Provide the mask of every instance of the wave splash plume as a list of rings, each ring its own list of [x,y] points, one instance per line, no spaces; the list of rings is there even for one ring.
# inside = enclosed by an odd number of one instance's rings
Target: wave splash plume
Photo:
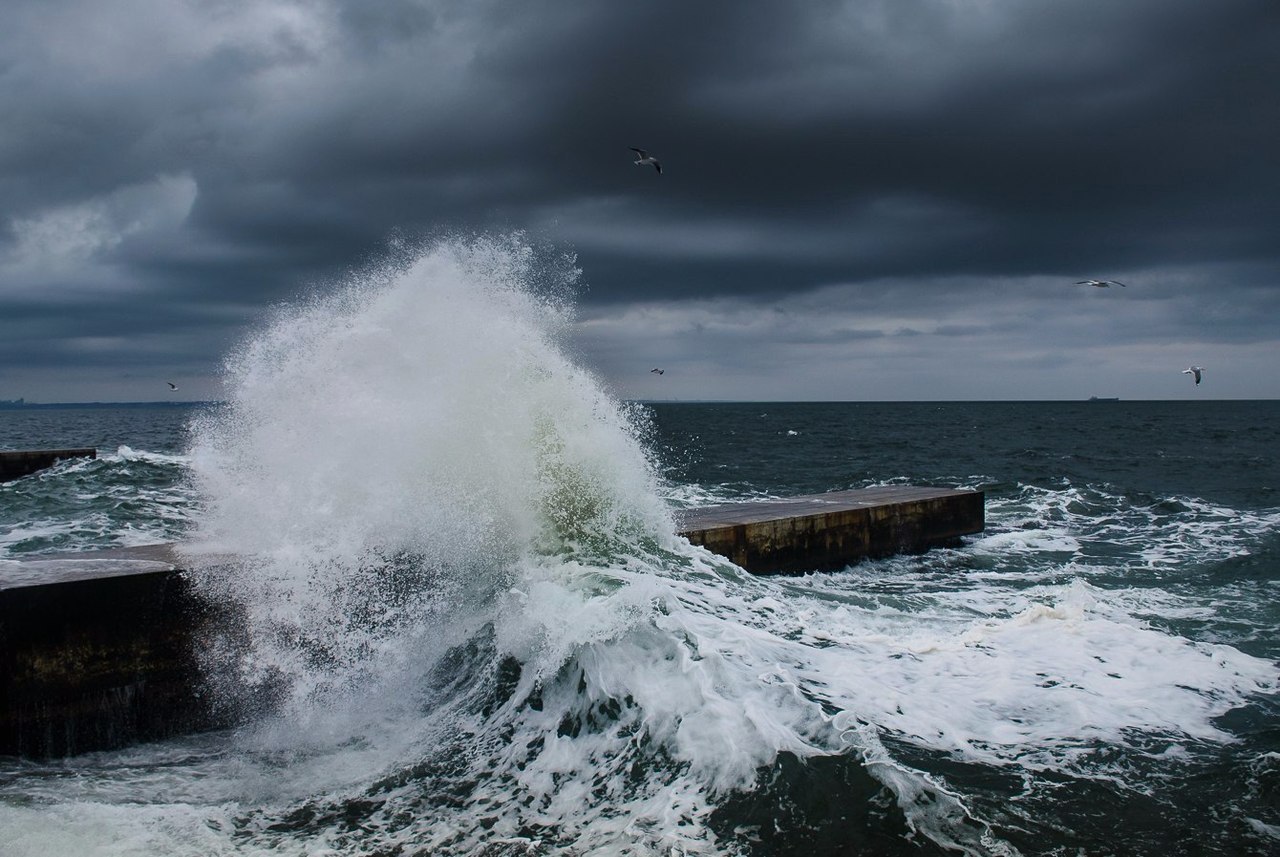
[[[606,540],[669,537],[670,521],[653,491],[649,465],[621,408],[584,372],[565,358],[559,342],[571,318],[566,296],[576,272],[566,260],[543,260],[517,239],[446,243],[412,260],[366,276],[335,296],[281,312],[273,324],[227,362],[231,394],[227,409],[196,426],[192,463],[206,510],[193,536],[202,549],[252,558],[252,566],[221,582],[254,611],[256,626],[310,641],[330,651],[318,673],[331,683],[342,662],[362,660],[393,627],[422,625],[424,612],[483,603],[548,558],[578,550],[602,550]],[[272,665],[299,679],[316,671],[291,656],[292,642]]]
[[[564,355],[573,265],[541,256],[515,238],[446,242],[402,264],[363,279],[336,296],[287,310],[227,363],[232,397],[224,410],[197,425],[191,459],[204,505],[190,551],[207,591],[245,605],[253,648],[217,668],[275,690],[277,715],[240,738],[262,759],[286,758],[300,782],[234,821],[241,834],[276,849],[321,840],[345,848],[368,842],[467,853],[488,843],[538,843],[582,853],[711,846],[710,795],[750,785],[781,749],[812,755],[817,707],[782,686],[754,680],[755,663],[736,664],[704,646],[685,622],[679,576],[739,579],[739,573],[679,541],[640,436],[640,421]],[[361,818],[350,831],[333,818]],[[231,554],[239,561],[200,560]]]
[[[1038,827],[1033,815],[1063,776],[1144,792],[1152,757],[1226,740],[1215,719],[1275,683],[1275,667],[1234,650],[1169,636],[1133,618],[1138,607],[1079,581],[1021,593],[946,591],[909,599],[848,590],[849,577],[819,575],[800,581],[755,578],[675,537],[662,484],[642,442],[644,423],[565,356],[574,268],[510,237],[443,243],[325,299],[287,311],[229,362],[233,396],[226,411],[197,428],[192,460],[205,506],[195,536],[204,549],[247,558],[228,572],[209,571],[205,584],[247,606],[253,634],[251,656],[231,664],[243,680],[281,687],[278,714],[242,736],[255,765],[270,765],[273,787],[228,822],[238,835],[275,851],[325,847],[429,853],[713,853],[813,847],[948,848],[970,853],[1018,853],[1003,832]],[[990,800],[980,782],[1023,776],[1024,801]]]
[[[1222,777],[1221,748],[1243,743],[1278,687],[1275,661],[1236,649],[1216,605],[1197,594],[1185,558],[1227,563],[1273,540],[1279,520],[1271,511],[1248,519],[1188,502],[1135,507],[1097,489],[1020,489],[989,504],[988,534],[964,547],[797,578],[756,578],[675,536],[669,508],[690,501],[691,486],[663,483],[647,449],[649,425],[568,358],[573,262],[529,248],[518,236],[444,242],[352,281],[338,294],[287,309],[228,361],[229,403],[192,426],[189,562],[206,594],[244,607],[247,646],[208,651],[210,674],[228,694],[254,688],[272,698],[271,713],[231,733],[193,737],[14,774],[20,799],[0,801],[0,824],[13,854],[309,855],[942,854],[1091,853],[1115,835],[1113,806],[1126,806],[1123,850],[1159,855],[1201,796],[1188,792],[1206,773]],[[1250,840],[1274,835],[1266,789],[1277,767],[1273,754],[1243,754],[1249,776],[1207,781],[1214,795],[1233,789]],[[708,424],[730,436],[742,419]],[[1179,632],[1188,617],[1212,633]]]

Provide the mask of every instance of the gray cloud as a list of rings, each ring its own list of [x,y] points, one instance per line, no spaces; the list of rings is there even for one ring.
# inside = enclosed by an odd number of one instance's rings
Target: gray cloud
[[[272,304],[332,283],[383,253],[390,236],[525,228],[535,239],[576,253],[584,272],[580,354],[623,395],[946,398],[1078,395],[1084,364],[1114,361],[1132,396],[1183,395],[1122,367],[1217,350],[1254,378],[1215,387],[1225,395],[1279,395],[1274,369],[1280,228],[1280,99],[1280,8],[1265,0],[1024,3],[1011,0],[833,2],[788,6],[723,2],[630,4],[393,2],[370,5],[280,0],[251,4],[126,0],[113,4],[13,0],[0,42],[0,380],[0,398],[134,398],[126,375],[147,360],[184,366],[193,395],[215,395],[221,352]],[[837,362],[897,361],[872,387],[812,377],[814,357]],[[662,176],[630,165],[629,145],[649,147],[664,160]],[[1081,292],[1070,283],[1094,275],[1132,283],[1127,290]],[[664,358],[674,369],[658,379],[645,364]],[[24,367],[65,367],[65,374],[24,375]]]

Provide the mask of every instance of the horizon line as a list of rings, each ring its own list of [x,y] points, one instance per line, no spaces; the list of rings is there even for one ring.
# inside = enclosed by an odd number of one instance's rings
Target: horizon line
[[[1156,398],[1090,397],[1090,398],[1012,399],[775,399],[647,398],[618,399],[629,404],[920,404],[943,403],[959,404],[1008,403],[1074,403],[1083,402],[1122,403],[1127,402],[1262,401],[1280,401],[1280,397],[1236,397]],[[144,400],[41,402],[0,399],[0,410],[16,410],[66,407],[165,406],[226,405],[228,400]]]

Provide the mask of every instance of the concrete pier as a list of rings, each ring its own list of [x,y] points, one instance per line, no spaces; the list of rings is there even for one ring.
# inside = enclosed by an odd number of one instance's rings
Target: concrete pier
[[[13,560],[0,560],[0,754],[38,758],[61,757],[232,724],[235,717],[269,709],[271,690],[232,689],[241,707],[230,711],[209,688],[201,671],[201,653],[211,649],[233,656],[249,643],[237,605],[210,603],[197,594],[172,544]],[[923,551],[984,529],[983,493],[974,491],[894,486],[689,510],[681,515],[680,531],[687,538],[755,573],[796,573],[839,568],[866,557]]]
[[[917,552],[957,542],[961,537],[984,530],[984,494],[978,491],[907,486],[884,486],[752,503],[737,503],[691,510],[682,515],[679,523],[681,535],[755,574],[796,573],[841,568],[861,559]]]
[[[225,725],[226,713],[205,691],[197,659],[198,647],[225,639],[237,629],[233,607],[202,602],[175,566],[169,545],[146,548],[97,551],[66,557],[0,561],[0,754],[38,758],[61,757]]]
[[[11,481],[49,467],[61,459],[83,457],[96,458],[96,448],[73,448],[71,449],[11,451],[0,451],[0,482]]]

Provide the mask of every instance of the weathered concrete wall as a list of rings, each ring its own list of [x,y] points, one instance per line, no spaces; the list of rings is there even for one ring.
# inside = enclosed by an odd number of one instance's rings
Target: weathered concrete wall
[[[51,466],[59,460],[67,458],[85,457],[96,458],[96,448],[76,448],[75,449],[8,451],[0,452],[0,482],[10,481]]]
[[[92,552],[0,564],[0,754],[33,757],[58,757],[222,726],[270,708],[272,689],[223,686],[213,694],[202,673],[202,654],[210,647],[233,658],[248,643],[243,618],[235,605],[210,603],[196,592],[170,545]],[[983,530],[984,516],[982,492],[897,486],[760,503],[735,504],[686,512],[681,531],[690,539],[756,573],[799,572],[841,567],[864,557],[919,551]],[[223,703],[234,696],[236,709]]]
[[[925,551],[930,548],[955,543],[962,536],[981,532],[985,526],[984,494],[978,491],[921,488],[912,486],[891,486],[754,503],[730,504],[686,512],[680,523],[681,535],[755,573],[799,573],[840,568],[864,558]]]
[[[54,581],[32,585],[26,582],[0,587],[0,754],[33,757],[58,757],[227,725],[232,713],[205,691],[198,662],[201,647],[216,639],[222,642],[237,627],[235,611],[198,599],[184,574],[165,563],[122,559],[96,562],[89,560],[39,563]]]

